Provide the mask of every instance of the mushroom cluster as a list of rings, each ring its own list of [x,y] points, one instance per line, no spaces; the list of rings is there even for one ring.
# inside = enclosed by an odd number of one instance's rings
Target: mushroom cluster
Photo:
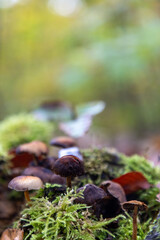
[[[33,190],[37,190],[44,187],[44,183],[56,183],[62,185],[60,189],[58,195],[65,191],[66,187],[64,185],[66,184],[68,188],[72,188],[72,181],[76,176],[80,176],[84,174],[84,165],[83,160],[78,157],[74,155],[68,154],[59,158],[54,156],[49,155],[49,149],[46,144],[40,141],[32,141],[32,142],[20,145],[16,149],[16,154],[20,155],[23,153],[28,153],[32,155],[34,159],[26,169],[22,169],[21,175],[14,178],[9,182],[8,187],[17,191],[24,191],[25,198],[27,202],[31,201],[29,195],[28,191]],[[124,214],[124,211],[129,210],[133,210],[133,233],[132,240],[137,240],[137,222],[138,210],[144,211],[148,207],[143,203],[135,200],[127,201],[126,193],[124,188],[119,183],[109,180],[105,180],[107,181],[102,182],[99,187],[93,184],[87,184],[82,187],[77,189],[77,193],[82,191],[84,197],[79,197],[74,200],[74,204],[80,203],[85,204],[90,207],[90,209],[95,216],[99,219],[104,218],[111,218],[115,217],[121,213]],[[76,143],[74,139],[67,137],[58,137],[51,140],[50,145],[56,147],[64,149],[68,149],[70,147],[75,147]],[[23,161],[23,158],[20,160]]]
[[[33,141],[28,143],[20,145],[16,148],[15,153],[20,156],[22,155],[22,159],[21,157],[19,161],[23,162],[23,153],[26,153],[32,155],[34,160],[30,164],[25,170],[21,169],[21,175],[14,178],[10,181],[8,187],[17,191],[24,191],[24,196],[25,194],[26,201],[30,201],[28,190],[36,190],[43,187],[43,184],[48,183],[65,185],[66,182],[65,177],[67,180],[67,186],[71,188],[71,181],[75,176],[79,176],[83,174],[84,170],[83,163],[78,157],[70,155],[64,156],[61,158],[54,157],[49,155],[49,149],[46,144],[40,141]],[[75,140],[69,137],[61,137],[63,136],[52,139],[50,144],[62,148],[66,148],[71,147],[76,145]]]

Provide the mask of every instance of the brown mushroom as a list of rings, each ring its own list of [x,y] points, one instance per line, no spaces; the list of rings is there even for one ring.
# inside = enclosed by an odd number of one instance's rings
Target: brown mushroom
[[[124,202],[122,205],[123,209],[128,210],[132,210],[133,212],[133,229],[132,240],[137,240],[137,223],[138,209],[139,211],[143,211],[147,210],[147,205],[144,203],[140,201],[132,200],[133,201]]]
[[[24,232],[24,231],[20,229],[9,228],[7,229],[2,233],[1,240],[23,240]]]
[[[75,199],[75,203],[80,203],[85,204],[91,206],[94,213],[99,220],[100,216],[103,216],[103,218],[109,218],[117,216],[120,212],[121,210],[121,206],[119,200],[110,194],[105,192],[103,189],[98,187],[93,184],[88,184],[83,187],[80,188],[76,191],[79,192],[80,190],[84,190],[83,193],[83,197],[80,197]]]
[[[33,166],[35,167],[29,167],[24,170],[21,175],[26,176],[35,176],[40,178],[43,182],[44,183],[49,183],[54,184],[54,183],[63,185],[64,184],[66,183],[65,178],[62,177],[53,173],[52,171],[46,168],[38,166]]]
[[[76,143],[74,139],[70,137],[64,136],[61,136],[57,137],[53,139],[50,141],[50,145],[53,146],[63,148],[69,148],[77,145],[76,144]]]
[[[31,200],[30,199],[28,191],[31,190],[37,190],[41,188],[43,188],[43,183],[39,177],[31,176],[19,176],[14,178],[9,182],[8,187],[17,191],[24,191],[25,198],[27,202]]]
[[[31,142],[19,145],[16,149],[16,154],[26,153],[30,153],[30,154],[34,155],[36,162],[41,161],[47,156],[48,152],[48,148],[46,144],[40,141],[33,141]]]
[[[82,175],[84,172],[83,163],[78,157],[71,155],[66,155],[68,156],[64,156],[56,160],[53,167],[53,171],[57,174],[63,177],[66,177],[67,179],[67,185],[70,189],[71,187],[71,178],[73,177]]]
[[[116,198],[119,198],[117,199],[121,202],[119,203],[122,203],[126,201],[126,196],[124,191],[120,184],[114,182],[109,180],[102,182],[100,186],[100,188],[102,188],[107,194],[109,190],[110,194]]]

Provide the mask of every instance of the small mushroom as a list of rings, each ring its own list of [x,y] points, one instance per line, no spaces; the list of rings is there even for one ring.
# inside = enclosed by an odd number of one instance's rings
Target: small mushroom
[[[90,206],[94,204],[95,202],[96,201],[103,198],[107,195],[104,190],[100,188],[93,184],[86,184],[86,185],[82,187],[77,189],[77,193],[78,192],[82,190],[84,190],[83,193],[83,198],[76,198],[75,202],[78,203],[82,203],[82,204],[84,203]]]
[[[138,209],[139,211],[143,211],[147,210],[147,205],[144,203],[140,201],[132,200],[133,201],[124,202],[122,205],[123,209],[128,210],[132,210],[133,212],[133,229],[132,240],[137,240],[137,223]]]
[[[76,143],[74,139],[70,137],[64,136],[59,136],[61,137],[57,137],[53,139],[50,141],[50,145],[53,146],[63,148],[69,148],[77,145],[76,144]]]
[[[48,152],[48,148],[46,144],[40,141],[33,141],[31,142],[19,145],[16,149],[16,154],[27,153],[33,154],[37,163],[40,161],[41,161],[47,156]]]
[[[31,176],[19,176],[14,178],[9,182],[8,187],[17,191],[24,191],[25,198],[27,202],[31,200],[30,199],[28,191],[31,190],[37,190],[41,188],[43,188],[43,183],[39,177]]]
[[[43,182],[43,183],[60,184],[62,185],[66,183],[65,178],[62,177],[53,173],[52,171],[46,168],[38,166],[34,166],[36,167],[29,167],[24,170],[21,175],[26,176],[35,176],[40,178]]]
[[[105,192],[103,189],[98,187],[93,184],[88,184],[83,187],[80,188],[76,191],[79,192],[80,190],[84,190],[83,193],[83,197],[80,197],[75,199],[75,203],[80,203],[85,204],[92,207],[92,209],[94,213],[99,220],[100,216],[103,216],[103,218],[109,218],[117,216],[120,212],[121,210],[121,206],[119,200],[110,194]]]
[[[84,172],[83,163],[78,157],[71,155],[66,155],[68,156],[64,156],[56,160],[53,167],[53,171],[57,174],[63,177],[66,177],[67,179],[67,185],[70,189],[71,187],[71,178],[73,177],[82,175]]]
[[[2,233],[1,240],[23,240],[24,232],[24,231],[20,229],[9,228],[7,229]]]
[[[100,188],[102,188],[107,194],[109,190],[109,193],[120,201],[120,203],[126,202],[126,196],[124,191],[121,185],[112,181],[109,180],[102,182],[100,186]]]

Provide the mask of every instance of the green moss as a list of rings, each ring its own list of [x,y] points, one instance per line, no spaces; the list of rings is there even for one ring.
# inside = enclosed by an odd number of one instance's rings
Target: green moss
[[[22,211],[22,216],[17,226],[21,225],[25,232],[25,239],[38,240],[42,239],[53,240],[59,239],[64,240],[96,240],[103,240],[109,235],[107,234],[114,236],[107,230],[107,225],[114,221],[124,216],[120,215],[113,219],[109,220],[97,220],[93,217],[89,211],[89,207],[84,204],[74,204],[74,199],[78,197],[82,197],[82,192],[76,193],[72,190],[67,190],[67,193],[56,197],[55,201],[49,201],[48,198],[40,197],[42,198],[33,198],[31,203]],[[40,196],[43,192],[41,189]]]
[[[0,123],[0,151],[3,152],[2,154],[9,151],[10,149],[15,147],[21,144],[32,141],[33,140],[40,140],[45,142],[49,142],[48,141],[53,131],[53,127],[54,126],[49,123],[37,121],[31,114],[27,114],[23,113],[25,114],[20,114],[9,117]]]
[[[85,149],[80,152],[82,153],[84,160],[85,174],[85,178],[82,178],[83,185],[84,184],[89,183],[93,183],[97,185],[99,185],[103,180],[112,179],[121,175],[123,172],[124,165],[121,158],[120,158],[118,153],[113,150],[105,148],[101,149],[95,149]]]
[[[154,184],[159,181],[160,181],[160,169],[159,167],[155,167],[146,159],[142,156],[136,155],[131,156],[127,156],[122,154],[120,154],[121,159],[124,164],[124,170],[123,174],[124,174],[131,171],[137,171],[142,173],[147,179],[149,183]]]
[[[126,213],[126,217],[122,219],[121,218],[119,222],[119,226],[114,232],[115,238],[113,239],[124,240],[131,240],[132,238],[133,225],[133,221],[131,217],[127,214]],[[146,236],[148,231],[151,224],[151,219],[149,219],[144,223],[142,223],[138,221],[137,236],[137,240],[144,240]]]
[[[77,196],[73,190],[69,191],[65,194],[56,194],[54,189],[57,185],[46,184],[45,188],[40,190],[38,194],[31,204],[31,205],[24,209],[22,213],[22,217],[19,222],[25,231],[25,237],[32,240],[37,239],[37,240],[44,239],[50,240],[63,239],[73,239],[82,240],[87,239],[106,240],[108,235],[111,235],[113,239],[126,240],[130,240],[132,236],[132,218],[127,214],[119,220],[119,227],[116,229],[112,229],[105,227],[110,223],[106,220],[97,221],[92,215],[89,208],[83,204],[73,204],[74,200]],[[160,203],[156,201],[156,196],[159,192],[159,189],[152,184],[154,184],[159,181],[160,172],[159,168],[153,166],[143,157],[136,155],[129,157],[114,151],[110,151],[109,149],[91,149],[87,150],[83,150],[82,153],[84,158],[85,170],[85,176],[80,179],[79,184],[88,183],[92,183],[99,185],[104,180],[111,179],[131,171],[138,171],[143,173],[143,174],[152,185],[151,189],[141,190],[136,193],[136,199],[147,203],[148,207],[148,211],[140,215],[139,214],[138,233],[137,240],[144,240],[149,231],[154,224],[154,220],[160,208]],[[113,222],[115,219],[111,219]],[[119,219],[120,216],[116,217]]]
[[[93,183],[97,185],[99,185],[102,181],[115,178],[120,176],[128,172],[134,171],[138,171],[142,173],[152,185],[160,180],[160,168],[156,167],[153,167],[150,162],[145,159],[144,157],[137,155],[129,156],[119,153],[114,150],[105,148],[99,149],[94,148],[96,149],[85,149],[81,151],[84,159],[85,170],[86,176],[85,174],[85,179],[82,179],[83,183]]]
[[[145,218],[153,217],[152,218],[152,219],[156,217],[158,212],[159,212],[160,208],[160,202],[156,201],[156,196],[159,192],[159,189],[156,187],[152,187],[150,188],[142,191],[142,190],[138,192],[138,196],[139,200],[144,202],[146,203],[148,207],[148,212],[147,210]]]
[[[84,158],[85,170],[85,174],[86,172],[85,178],[82,178],[82,183],[85,184],[89,182],[95,184],[99,186],[102,181],[115,178],[120,176],[128,172],[135,171],[141,172],[152,186],[150,189],[140,191],[136,192],[136,199],[145,202],[148,206],[148,211],[143,215],[143,219],[147,219],[151,217],[155,217],[160,208],[160,203],[156,201],[156,196],[159,192],[158,188],[154,186],[160,179],[160,168],[152,166],[150,162],[142,156],[136,155],[128,156],[106,148],[101,149],[91,149],[83,150],[82,153]]]

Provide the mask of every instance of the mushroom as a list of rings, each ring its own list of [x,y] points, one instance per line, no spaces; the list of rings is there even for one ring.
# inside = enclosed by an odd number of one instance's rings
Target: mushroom
[[[102,182],[100,186],[100,188],[102,188],[106,193],[110,192],[109,193],[120,201],[120,203],[126,202],[126,196],[124,191],[121,185],[112,181],[108,180],[103,182]]]
[[[86,185],[82,187],[77,189],[77,193],[78,192],[82,190],[84,190],[83,193],[83,198],[79,197],[80,198],[76,198],[75,202],[78,203],[82,203],[82,204],[84,203],[90,206],[94,204],[95,202],[96,201],[103,198],[107,195],[104,190],[100,188],[93,184],[86,184]]]
[[[5,230],[4,230],[3,234],[2,232],[1,240],[23,240],[24,232],[24,231],[20,229],[9,228]]]
[[[16,153],[19,154],[24,153],[28,153],[33,154],[37,163],[40,161],[41,161],[47,156],[48,152],[48,148],[46,144],[40,141],[33,141],[31,142],[19,145],[16,149]]]
[[[52,171],[46,168],[38,166],[33,166],[35,167],[29,167],[24,170],[21,175],[26,176],[35,176],[40,178],[43,182],[44,183],[49,183],[54,184],[54,183],[63,185],[64,184],[66,183],[65,178],[62,177],[53,173]]]
[[[80,190],[84,190],[83,193],[83,197],[79,197],[75,199],[75,203],[80,203],[85,204],[89,206],[92,206],[92,209],[94,213],[99,220],[100,216],[103,216],[103,218],[109,218],[117,216],[120,212],[121,211],[121,207],[120,203],[118,199],[107,192],[107,193],[101,188],[98,187],[93,184],[88,184],[83,187],[80,188],[76,191],[79,192]]]
[[[74,139],[70,137],[64,136],[61,136],[57,137],[53,139],[50,141],[50,145],[53,146],[63,148],[69,148],[77,145],[76,144],[76,143]]]
[[[70,189],[71,187],[71,178],[73,177],[82,175],[84,172],[83,163],[78,157],[71,155],[66,155],[56,160],[53,167],[53,171],[57,174],[63,177],[66,177],[67,179],[67,185]]]
[[[31,190],[37,190],[41,188],[43,188],[43,183],[39,177],[31,176],[19,176],[14,178],[9,182],[8,187],[17,191],[24,191],[25,198],[27,202],[31,200],[30,199],[28,191]]]
[[[123,209],[128,210],[132,210],[133,212],[133,229],[132,240],[137,240],[137,221],[138,209],[139,211],[143,211],[147,210],[147,205],[144,203],[140,201],[132,200],[133,201],[124,202],[122,205]]]

